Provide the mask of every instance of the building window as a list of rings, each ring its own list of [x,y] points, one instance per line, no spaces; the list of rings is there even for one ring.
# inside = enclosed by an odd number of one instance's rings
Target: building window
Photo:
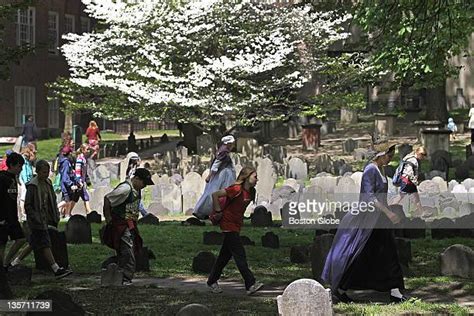
[[[59,38],[59,32],[58,13],[56,12],[49,11],[48,14],[48,52],[51,54],[58,54]]]
[[[75,16],[67,14],[65,16],[64,28],[65,26],[65,33],[74,33],[75,31]]]
[[[35,43],[35,7],[30,7],[23,10],[18,10],[17,13],[16,38],[17,45],[21,46],[22,45],[29,45],[33,46]]]
[[[51,128],[59,128],[59,100],[57,99],[53,99],[48,102],[48,127]]]
[[[14,87],[15,99],[15,127],[21,127],[24,122],[24,117],[27,115],[31,115],[35,116],[35,87],[19,86]]]
[[[81,31],[82,33],[86,33],[90,32],[91,28],[90,23],[90,19],[86,17],[80,17],[81,25]]]

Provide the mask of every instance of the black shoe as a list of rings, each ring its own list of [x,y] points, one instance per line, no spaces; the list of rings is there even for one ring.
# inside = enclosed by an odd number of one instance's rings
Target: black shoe
[[[351,298],[345,293],[340,293],[336,290],[333,294],[337,299],[339,302],[344,303],[351,303],[355,301]]]
[[[65,277],[71,274],[72,272],[72,271],[61,267],[55,272],[54,272],[56,279],[60,279]]]
[[[391,294],[390,297],[390,301],[393,303],[401,303],[409,300],[409,298],[403,295],[402,296],[401,298],[392,296]]]

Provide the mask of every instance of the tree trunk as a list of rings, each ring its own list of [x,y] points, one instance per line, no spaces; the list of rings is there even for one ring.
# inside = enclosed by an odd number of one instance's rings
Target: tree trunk
[[[435,87],[425,89],[424,94],[424,101],[426,109],[426,120],[437,120],[443,122],[447,122],[448,116],[446,101],[446,88],[445,83]]]
[[[64,110],[65,120],[64,127],[64,131],[62,132],[67,132],[67,131],[71,133],[72,135],[73,121],[73,112],[68,110],[66,110],[65,112]]]

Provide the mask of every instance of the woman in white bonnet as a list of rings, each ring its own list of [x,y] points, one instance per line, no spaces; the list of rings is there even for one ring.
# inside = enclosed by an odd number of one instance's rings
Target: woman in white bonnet
[[[206,180],[207,183],[203,194],[197,203],[194,209],[193,215],[200,219],[206,219],[212,211],[212,199],[211,194],[235,183],[236,177],[234,166],[231,158],[229,154],[233,148],[235,143],[235,139],[232,135],[228,135],[221,138],[221,144],[211,165],[210,172]]]

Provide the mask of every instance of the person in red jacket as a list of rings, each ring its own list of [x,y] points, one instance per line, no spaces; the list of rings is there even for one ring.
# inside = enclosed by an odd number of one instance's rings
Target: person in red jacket
[[[91,120],[85,134],[87,138],[87,141],[90,147],[93,151],[92,155],[89,157],[92,159],[97,159],[98,157],[99,150],[100,148],[99,143],[101,139],[100,130],[97,124],[94,120]]]
[[[224,268],[232,257],[233,257],[236,264],[244,280],[247,293],[249,295],[253,294],[261,288],[263,284],[257,281],[248,266],[245,250],[240,237],[240,231],[243,224],[243,218],[246,208],[255,198],[255,186],[258,180],[256,170],[250,167],[245,167],[241,171],[235,183],[223,190],[212,193],[213,205],[215,212],[222,212],[222,218],[220,221],[220,227],[224,235],[224,240],[218,257],[213,267],[210,275],[207,281],[207,285],[212,293],[219,293],[223,292],[217,282],[221,275]],[[222,209],[218,198],[223,198],[227,199],[224,209]]]

